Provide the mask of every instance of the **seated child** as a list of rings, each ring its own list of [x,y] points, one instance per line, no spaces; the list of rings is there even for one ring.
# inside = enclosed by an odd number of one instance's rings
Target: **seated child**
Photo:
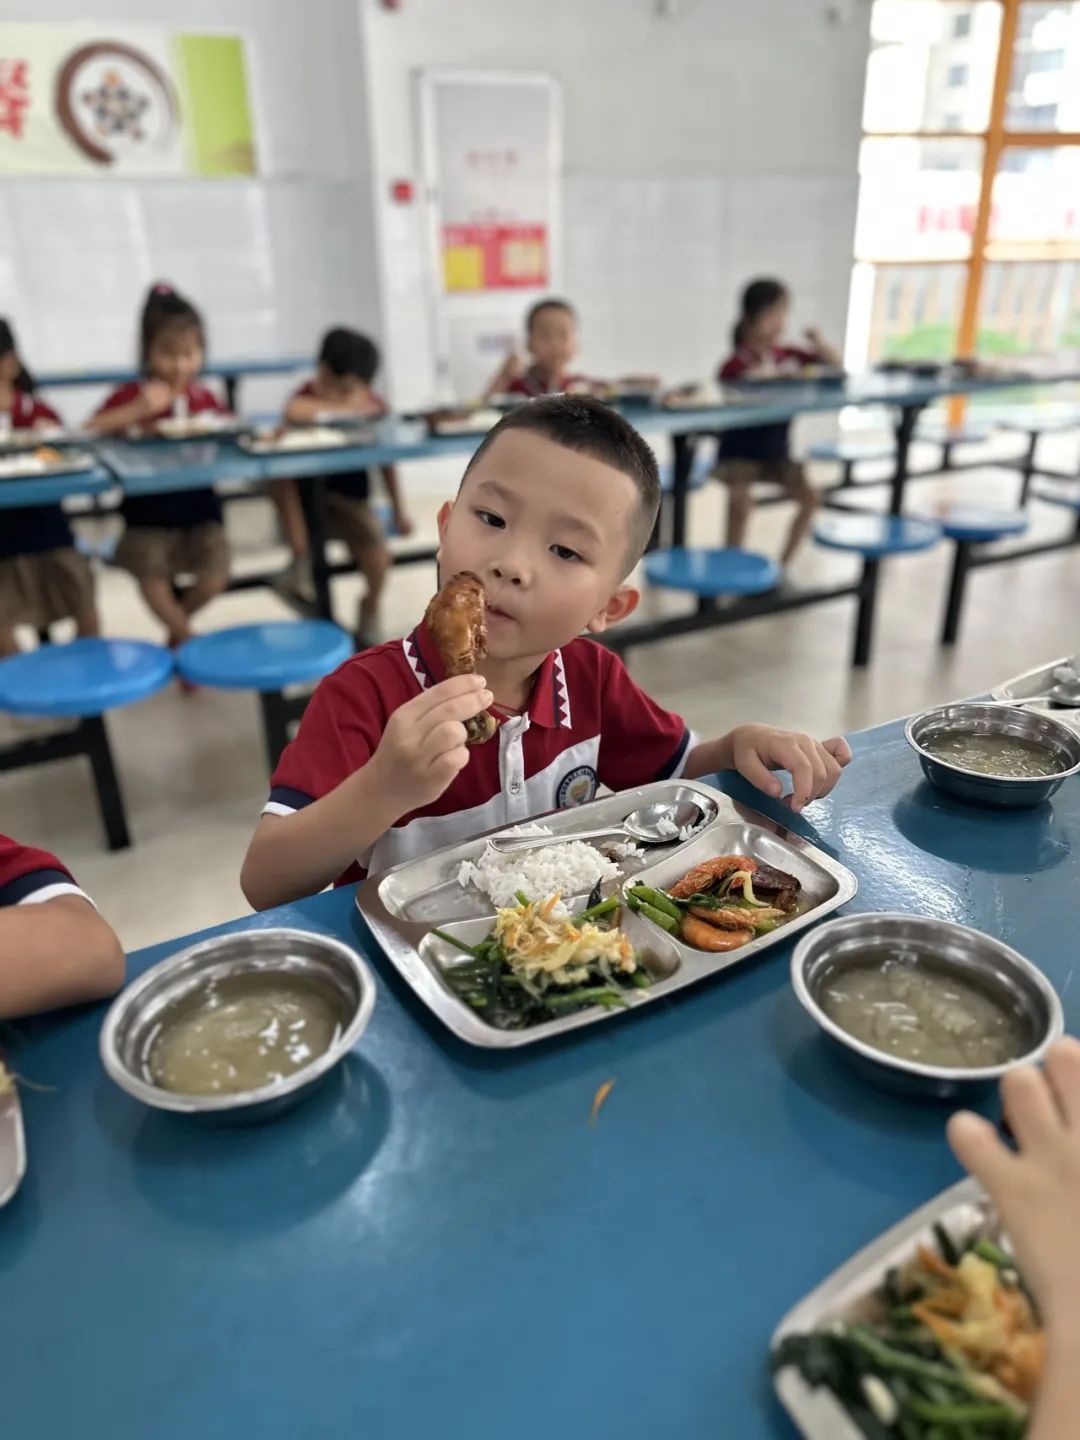
[[[0,834],[0,1019],[11,1019],[46,1010],[93,1001],[113,994],[124,981],[124,956],[117,937],[57,859],[47,852],[22,845]]]
[[[795,811],[832,788],[852,754],[843,738],[820,744],[806,736],[751,723],[713,740],[699,741],[681,720],[642,692],[614,653],[582,635],[601,633],[633,612],[640,596],[627,582],[651,534],[660,499],[656,462],[650,447],[619,414],[591,397],[552,396],[511,410],[485,438],[467,467],[457,498],[439,512],[441,576],[473,571],[486,588],[487,648],[483,674],[449,678],[423,623],[408,636],[352,658],[317,687],[298,732],[272,776],[271,793],[246,855],[240,883],[255,908],[274,906],[502,825],[592,797],[599,783],[618,790],[676,776],[701,776],[732,768],[774,797],[782,791],[773,769],[790,770],[794,787],[789,802]],[[464,722],[488,706],[499,725],[497,738],[467,748]]]
[[[176,647],[191,637],[190,618],[227,587],[229,570],[229,554],[221,503],[212,487],[124,498],[121,509],[127,527],[116,550],[116,563],[135,577],[147,606],[166,627],[168,643]],[[160,420],[208,412],[227,413],[218,398],[197,380],[205,359],[206,340],[203,320],[193,305],[167,285],[159,284],[152,288],[143,309],[140,331],[140,360],[144,379],[121,386],[110,395],[87,426],[100,435],[121,434],[133,426],[150,426]],[[192,587],[178,599],[174,586],[180,575],[193,577]]]
[[[284,416],[292,424],[313,424],[330,411],[374,418],[387,414],[387,406],[372,387],[379,363],[379,353],[373,341],[356,331],[339,327],[326,332],[320,349],[315,376],[292,395]],[[327,515],[331,531],[346,542],[358,570],[368,586],[360,606],[357,629],[357,644],[362,650],[378,642],[379,608],[385,581],[392,562],[379,524],[369,505],[370,480],[367,470],[334,475],[325,481]],[[274,498],[288,535],[298,525],[307,536],[296,481],[284,481],[275,487]],[[383,467],[383,480],[392,505],[395,527],[400,534],[410,534],[413,525],[402,504],[395,467]]]
[[[75,549],[70,525],[60,504],[52,504],[0,511],[0,657],[18,653],[15,626],[23,624],[42,631],[57,621],[72,616],[79,636],[96,636],[100,630],[90,562]],[[6,417],[12,430],[46,429],[61,424],[58,414],[36,396],[34,380],[21,361],[11,324],[0,318],[0,417]]]
[[[579,350],[577,314],[569,302],[549,297],[533,305],[526,318],[526,345],[533,362],[527,366],[515,350],[511,353],[485,390],[485,398],[499,394],[513,394],[533,397],[562,392],[589,392],[594,384],[581,375],[571,373],[570,367]]]
[[[725,431],[720,434],[717,475],[729,488],[727,545],[743,549],[754,501],[752,487],[759,480],[778,482],[798,506],[780,561],[785,567],[794,557],[810,530],[818,502],[816,492],[810,487],[803,465],[790,457],[790,421]],[[733,330],[734,351],[717,372],[719,382],[773,377],[789,372],[796,373],[808,363],[841,364],[841,356],[814,330],[806,331],[809,349],[781,344],[790,313],[791,295],[782,281],[760,278],[747,285],[741,296],[741,315]]]
[[[958,1113],[949,1123],[948,1138],[959,1161],[979,1180],[1004,1224],[1021,1271],[1037,1302],[1047,1335],[1042,1378],[1027,1440],[1073,1440],[1080,1411],[1080,1234],[1076,1226],[1080,1189],[1080,1043],[1068,1036],[1048,1049],[1043,1073],[1031,1066],[1010,1070],[1000,1083],[1004,1110],[1017,1144],[1016,1152],[1005,1145],[989,1121],[972,1113]]]

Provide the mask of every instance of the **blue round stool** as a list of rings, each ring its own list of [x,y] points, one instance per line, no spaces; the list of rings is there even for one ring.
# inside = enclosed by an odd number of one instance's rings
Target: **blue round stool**
[[[863,573],[856,590],[859,601],[857,612],[852,664],[859,668],[869,663],[872,645],[873,623],[881,561],[891,556],[928,550],[940,541],[942,533],[940,525],[929,521],[901,516],[847,512],[832,512],[821,516],[815,525],[814,536],[816,543],[825,547],[859,555],[863,561]]]
[[[890,440],[857,441],[843,439],[816,443],[810,446],[807,452],[809,459],[820,461],[834,461],[841,465],[841,477],[834,489],[851,488],[855,482],[854,473],[855,464],[881,462],[894,459],[895,447]]]
[[[833,512],[821,516],[815,525],[814,536],[816,542],[824,547],[860,554],[866,559],[878,561],[893,555],[919,552],[933,547],[941,538],[941,526],[933,522],[901,516]]]
[[[1037,460],[1038,441],[1042,435],[1066,432],[1080,427],[1080,410],[1027,406],[1008,411],[995,417],[994,422],[998,428],[1026,435],[1028,443],[1019,465],[1021,480],[1019,504],[1025,506],[1031,492],[1032,482],[1038,471]]]
[[[692,463],[687,487],[689,491],[696,491],[704,487],[714,468],[714,463],[703,453],[697,453]],[[662,492],[667,493],[673,489],[674,481],[674,466],[670,463],[664,463],[659,466],[660,483]]]
[[[288,741],[288,726],[301,717],[309,696],[287,697],[282,693],[289,686],[309,685],[335,669],[354,653],[353,639],[337,625],[323,619],[301,619],[251,624],[196,636],[178,650],[175,663],[182,678],[194,684],[210,688],[254,690],[259,693],[271,770]]]
[[[1028,516],[1024,510],[1008,510],[999,508],[960,504],[947,507],[940,518],[944,535],[955,542],[954,562],[942,625],[940,643],[944,645],[954,644],[958,637],[968,573],[980,563],[975,553],[975,547],[1024,533],[1028,527]]]
[[[0,754],[0,769],[11,769],[85,754],[90,761],[101,817],[111,851],[131,845],[124,805],[103,714],[146,698],[166,686],[173,674],[173,657],[167,649],[145,641],[81,638],[65,644],[50,645],[0,661],[0,708],[16,714],[80,718],[80,725],[60,734],[22,742]]]
[[[943,532],[946,537],[960,543],[987,543],[1026,532],[1029,523],[1027,514],[1023,511],[973,505],[949,505],[939,518]]]
[[[776,562],[761,554],[734,548],[677,548],[649,553],[644,562],[647,579],[657,587],[690,591],[698,597],[699,608],[708,608],[719,597],[746,597],[761,594],[776,588],[780,581],[781,571]]]

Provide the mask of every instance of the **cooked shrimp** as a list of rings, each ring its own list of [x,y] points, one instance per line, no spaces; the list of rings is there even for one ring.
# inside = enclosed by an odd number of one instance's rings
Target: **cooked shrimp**
[[[751,858],[737,855],[728,855],[711,859],[692,869],[668,891],[671,898],[684,899],[695,893],[706,891],[726,876],[741,870],[752,874],[757,869],[757,862]]]
[[[737,930],[724,930],[687,914],[681,921],[681,938],[692,946],[708,951],[717,952],[729,951],[748,943],[752,938],[752,933],[749,929]]]

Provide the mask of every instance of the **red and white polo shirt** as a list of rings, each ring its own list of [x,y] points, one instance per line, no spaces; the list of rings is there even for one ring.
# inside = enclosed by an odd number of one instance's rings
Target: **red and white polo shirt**
[[[45,425],[58,425],[62,423],[59,414],[32,392],[15,391],[10,413],[12,429],[27,429]]]
[[[125,496],[120,510],[129,527],[169,529],[189,529],[204,523],[223,524],[223,512],[220,500],[212,487],[167,493]],[[212,390],[197,382],[191,382],[185,393],[186,413],[190,416],[209,412],[227,415],[226,408]],[[131,380],[113,391],[94,414],[99,415],[137,400],[141,392],[141,382]],[[177,417],[177,402],[149,417],[151,422]]]
[[[489,742],[470,748],[470,761],[436,802],[401,818],[335,882],[341,885],[501,825],[515,824],[553,809],[582,804],[593,798],[599,783],[616,790],[680,775],[694,739],[681,718],[658,705],[633,682],[619,657],[590,639],[578,638],[548,656],[538,670],[526,713],[508,718],[496,714],[500,728]],[[295,739],[285,750],[274,773],[264,814],[288,815],[330,792],[370,759],[394,710],[446,676],[443,664],[424,625],[405,639],[387,643],[351,658],[317,687]]]
[[[61,895],[70,894],[89,900],[57,858],[46,851],[21,845],[9,837],[0,835],[0,907],[20,904],[41,903]]]

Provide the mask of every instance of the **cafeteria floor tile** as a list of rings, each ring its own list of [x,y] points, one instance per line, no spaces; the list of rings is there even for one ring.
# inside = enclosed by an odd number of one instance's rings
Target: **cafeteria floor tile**
[[[632,674],[663,703],[680,710],[699,733],[716,734],[751,718],[824,735],[863,727],[984,689],[1042,660],[1080,649],[1076,599],[1080,583],[1080,549],[979,572],[971,576],[961,641],[952,654],[937,649],[937,637],[951,560],[951,545],[884,566],[873,664],[862,674],[848,668],[854,604],[840,601],[641,649],[630,655]],[[146,702],[109,719],[135,843],[132,851],[112,856],[104,850],[86,766],[78,761],[0,776],[0,829],[60,853],[131,949],[227,920],[247,910],[238,882],[240,862],[265,793],[266,780],[256,700],[250,693],[201,692],[188,697],[173,686]],[[911,487],[907,508],[931,515],[944,500],[1014,505],[1019,485],[1016,476],[986,468]],[[274,537],[269,504],[256,502],[232,507],[230,525],[238,569],[286,559]],[[106,632],[155,638],[155,630],[128,577],[112,569],[98,572]],[[456,470],[429,465],[401,468],[418,527],[410,544],[432,539],[437,506],[456,488]],[[429,566],[409,566],[392,575],[386,606],[386,633],[395,635],[414,624],[431,592],[433,576]],[[205,629],[289,613],[268,590],[224,596],[203,618]],[[792,579],[806,583],[836,581],[855,571],[851,557],[809,548],[795,561]],[[722,497],[711,485],[693,499],[691,534],[703,543],[719,543]],[[753,520],[750,545],[776,553],[786,521],[787,506],[762,509]],[[1037,506],[1029,541],[1061,533],[1069,518],[1051,507]],[[1068,437],[1048,437],[1046,462],[1076,469],[1076,443]],[[360,583],[346,578],[334,587],[341,619],[354,615]],[[654,594],[642,600],[642,614],[662,614],[686,606],[679,596]],[[885,491],[874,489],[864,503],[885,504]]]

